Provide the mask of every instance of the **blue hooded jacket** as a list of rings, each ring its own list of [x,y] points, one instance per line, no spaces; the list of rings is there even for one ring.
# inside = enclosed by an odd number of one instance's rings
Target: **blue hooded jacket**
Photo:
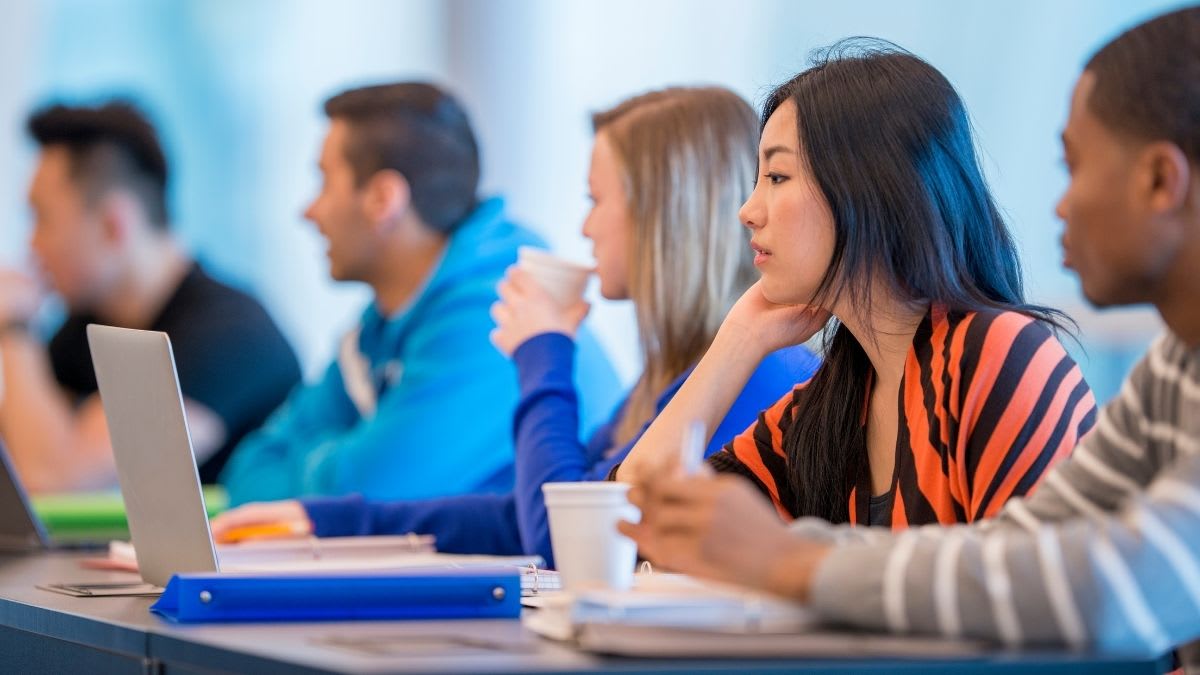
[[[318,382],[299,386],[261,428],[241,441],[220,477],[232,503],[355,493],[374,499],[420,499],[451,495],[509,491],[513,484],[513,448],[510,430],[518,395],[516,368],[489,342],[494,323],[488,311],[497,298],[495,288],[523,245],[544,246],[536,235],[506,220],[501,199],[487,200],[452,234],[442,258],[422,290],[404,308],[389,317],[381,314],[374,302],[365,309],[360,324],[343,339],[339,353]],[[620,384],[595,338],[583,330],[578,366],[584,401],[584,425],[594,426],[607,417],[620,396]]]

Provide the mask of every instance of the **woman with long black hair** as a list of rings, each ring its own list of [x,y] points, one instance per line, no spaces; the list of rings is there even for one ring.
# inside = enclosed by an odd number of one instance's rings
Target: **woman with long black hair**
[[[914,524],[970,522],[996,513],[1008,498],[1029,492],[1052,463],[1068,454],[1095,421],[1095,401],[1080,371],[1052,333],[1062,315],[1025,302],[1016,246],[988,190],[979,165],[965,108],[950,82],[928,63],[890,44],[859,39],[836,44],[817,64],[774,89],[763,110],[757,186],[741,212],[762,277],[729,312],[711,347],[685,385],[632,450],[617,478],[638,484],[673,469],[684,428],[694,419],[714,425],[760,359],[782,346],[804,342],[828,325],[823,364],[814,376],[761,414],[757,422],[708,461],[713,470],[743,475],[769,497],[781,515],[901,528]]]

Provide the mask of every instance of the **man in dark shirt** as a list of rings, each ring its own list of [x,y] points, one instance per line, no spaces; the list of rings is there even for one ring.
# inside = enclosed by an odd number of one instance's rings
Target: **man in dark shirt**
[[[111,449],[84,328],[91,322],[166,332],[171,337],[201,479],[212,483],[233,446],[283,400],[301,374],[293,351],[263,308],[249,296],[211,279],[169,235],[166,202],[167,164],[153,128],[137,109],[121,102],[93,108],[54,106],[34,114],[28,128],[42,150],[28,196],[36,218],[31,243],[41,275],[62,298],[71,313],[46,348],[29,333],[28,322],[41,300],[37,281],[17,271],[0,271],[0,431],[23,479],[34,491],[58,491],[111,485],[115,476]]]

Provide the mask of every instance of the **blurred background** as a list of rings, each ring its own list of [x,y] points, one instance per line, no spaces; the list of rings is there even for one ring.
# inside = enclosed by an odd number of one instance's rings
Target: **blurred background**
[[[539,231],[567,256],[588,257],[590,248],[581,235],[591,137],[589,114],[643,90],[678,84],[719,84],[733,88],[757,106],[768,87],[803,69],[812,50],[853,34],[885,37],[927,59],[954,82],[971,112],[991,185],[1020,242],[1032,300],[1066,309],[1082,326],[1076,356],[1100,400],[1111,398],[1129,367],[1160,328],[1156,316],[1145,308],[1098,313],[1082,304],[1076,280],[1061,268],[1054,204],[1066,182],[1058,140],[1072,83],[1091,51],[1127,27],[1180,3],[1166,0],[1007,0],[1001,3],[936,0],[812,2],[761,0],[350,0],[27,0],[7,4],[0,30],[0,238],[0,264],[20,264],[26,259],[29,215],[25,192],[35,153],[23,127],[29,110],[54,99],[81,104],[120,94],[142,104],[160,129],[172,169],[171,202],[177,234],[216,275],[259,296],[291,339],[310,378],[332,357],[336,338],[352,324],[368,296],[365,288],[329,281],[322,241],[300,214],[317,187],[316,159],[325,124],[320,105],[326,97],[353,85],[423,78],[444,84],[464,100],[480,138],[484,162],[483,195],[504,195],[515,218]],[[598,301],[590,318],[627,382],[639,368],[630,308]]]

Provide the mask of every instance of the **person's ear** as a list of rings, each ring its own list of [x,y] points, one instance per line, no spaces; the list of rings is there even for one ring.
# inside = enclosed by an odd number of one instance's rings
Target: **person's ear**
[[[109,245],[118,246],[124,246],[130,239],[140,217],[141,208],[134,196],[125,190],[114,190],[103,196],[97,205],[103,240]]]
[[[1143,151],[1141,164],[1144,169],[1145,202],[1150,210],[1157,214],[1165,214],[1183,207],[1193,186],[1193,171],[1187,157],[1176,144],[1164,140],[1149,144]]]
[[[407,179],[398,171],[386,169],[374,173],[364,188],[364,211],[370,221],[378,226],[385,227],[400,220],[411,206],[411,190]]]

